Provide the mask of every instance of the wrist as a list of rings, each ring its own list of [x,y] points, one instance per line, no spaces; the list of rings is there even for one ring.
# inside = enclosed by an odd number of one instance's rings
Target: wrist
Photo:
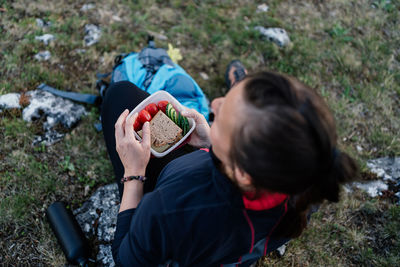
[[[119,212],[121,212],[128,209],[135,208],[137,207],[143,196],[143,182],[136,180],[132,180],[124,183],[124,191],[122,197],[122,199]]]
[[[211,141],[209,137],[204,141],[202,148],[203,147],[210,147],[211,145]]]
[[[124,182],[124,191],[128,190],[129,191],[142,192],[143,190],[144,183],[142,181],[136,180],[129,180],[131,181]]]

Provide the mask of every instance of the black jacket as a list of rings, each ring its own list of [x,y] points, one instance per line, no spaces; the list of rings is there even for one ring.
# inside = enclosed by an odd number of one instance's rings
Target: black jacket
[[[178,158],[171,162],[164,168],[159,177],[154,191],[145,195],[136,209],[132,209],[121,212],[118,216],[117,226],[112,249],[114,259],[117,265],[128,266],[156,266],[168,263],[172,266],[220,266],[224,264],[241,263],[245,266],[250,264],[266,253],[274,250],[287,241],[282,239],[277,240],[271,237],[274,229],[287,209],[287,200],[270,209],[258,211],[245,209],[242,194],[225,175],[220,172],[217,166],[218,162],[212,153],[200,150]]]

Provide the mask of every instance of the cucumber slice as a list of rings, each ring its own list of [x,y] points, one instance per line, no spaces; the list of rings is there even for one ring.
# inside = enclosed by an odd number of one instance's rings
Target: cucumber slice
[[[165,113],[168,117],[169,111],[169,104],[166,105]]]
[[[178,111],[177,112],[170,102],[166,107],[166,115],[176,124],[183,130],[182,135],[183,133],[183,136],[187,134],[190,128],[188,120],[185,116],[181,115]]]
[[[180,128],[184,129],[183,128],[184,124],[184,118],[186,118],[182,115],[180,115],[180,125],[179,123]]]
[[[170,112],[171,118],[170,116],[171,120],[175,121],[174,120],[174,115],[176,112],[173,106],[171,106],[171,111]]]
[[[179,123],[181,115],[177,112],[177,118],[176,123],[180,128]]]
[[[168,103],[166,107],[166,114],[170,119],[171,117],[171,109],[173,109],[172,104]]]
[[[175,109],[173,109],[172,112],[172,119],[175,123],[176,125],[177,123],[177,113]]]

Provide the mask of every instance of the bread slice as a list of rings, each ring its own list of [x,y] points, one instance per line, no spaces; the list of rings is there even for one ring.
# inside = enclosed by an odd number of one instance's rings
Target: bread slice
[[[157,111],[159,112],[154,116],[150,122],[151,141],[151,145],[154,150],[160,153],[166,150],[171,146],[177,142],[182,138],[182,129],[178,126],[165,114],[161,111]],[[142,136],[142,129],[138,133],[141,138]]]

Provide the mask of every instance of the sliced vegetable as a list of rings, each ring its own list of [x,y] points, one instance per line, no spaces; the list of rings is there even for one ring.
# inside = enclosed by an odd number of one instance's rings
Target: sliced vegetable
[[[183,128],[180,126],[182,126],[183,118],[183,117],[179,112],[178,114],[178,123],[177,123],[179,127]]]
[[[139,121],[137,117],[136,119],[133,126],[135,131],[138,132],[140,129],[141,131],[142,125]]]
[[[150,114],[147,110],[143,109],[144,110],[140,111],[139,116],[138,114],[137,120],[139,120],[139,122],[143,124],[147,121],[151,121],[152,118]]]
[[[183,126],[184,134],[186,134],[189,130],[190,128],[188,119],[185,117],[182,118],[184,119]]]
[[[177,113],[175,109],[173,109],[172,112],[172,116],[173,120],[175,123],[176,125],[177,123]]]
[[[149,114],[153,117],[158,111],[157,105],[153,103],[148,104],[145,108],[145,110],[149,112]]]
[[[173,104],[168,103],[166,106],[166,110],[165,112],[168,117],[183,130],[183,135],[187,135],[186,134],[189,130],[190,129],[188,119],[175,110],[175,108],[171,105]]]
[[[166,113],[166,107],[169,103],[168,101],[162,100],[164,101],[159,101],[157,105],[158,109],[164,111],[162,112]]]
[[[168,103],[166,107],[166,115],[171,118],[171,111],[173,108],[172,104]]]

